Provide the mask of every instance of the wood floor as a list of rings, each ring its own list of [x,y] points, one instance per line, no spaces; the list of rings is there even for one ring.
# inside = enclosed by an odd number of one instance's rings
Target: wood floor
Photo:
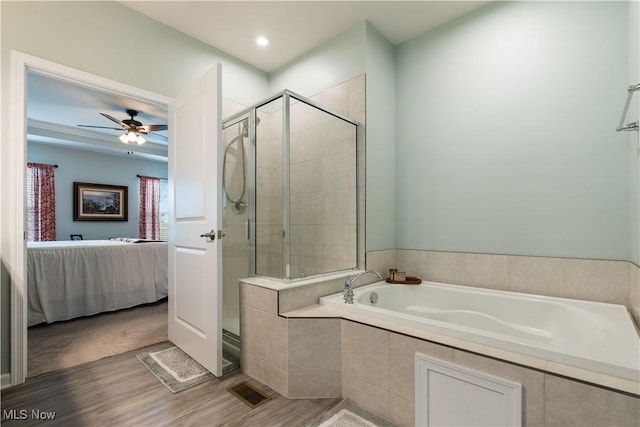
[[[220,379],[215,378],[176,394],[171,393],[136,357],[136,353],[167,347],[171,343],[161,343],[78,366],[27,379],[26,383],[1,391],[2,426],[21,425],[112,426],[304,426],[321,414],[338,403],[341,399],[304,399],[288,400],[266,386],[239,372],[230,374]],[[226,391],[231,386],[245,380],[273,399],[253,409]],[[53,421],[43,421],[36,418],[38,414],[45,417],[49,413],[56,413]]]

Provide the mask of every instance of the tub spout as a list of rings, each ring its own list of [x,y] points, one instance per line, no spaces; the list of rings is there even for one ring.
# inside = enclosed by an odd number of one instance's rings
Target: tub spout
[[[353,304],[353,298],[354,294],[353,289],[355,282],[365,275],[372,274],[376,275],[378,279],[382,279],[382,275],[378,272],[373,270],[369,270],[362,273],[360,273],[352,278],[348,278],[345,282],[343,299],[344,299],[345,304]]]

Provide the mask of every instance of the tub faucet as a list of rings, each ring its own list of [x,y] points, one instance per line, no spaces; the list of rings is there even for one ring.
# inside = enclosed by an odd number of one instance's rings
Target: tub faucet
[[[345,282],[343,299],[344,299],[345,304],[353,304],[353,298],[354,294],[353,290],[353,286],[357,280],[364,276],[368,274],[375,274],[378,279],[382,279],[382,275],[378,272],[373,270],[370,270],[360,273],[352,278],[348,278]]]

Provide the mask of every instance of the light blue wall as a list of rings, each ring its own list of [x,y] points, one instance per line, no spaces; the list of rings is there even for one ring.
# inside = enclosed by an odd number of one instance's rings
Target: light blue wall
[[[364,73],[366,61],[365,56],[365,22],[363,22],[305,54],[270,75],[270,93],[274,94],[287,88],[304,96],[312,96],[329,87],[334,86]]]
[[[70,240],[70,234],[82,234],[85,240],[99,240],[111,237],[139,237],[139,180],[136,175],[153,176],[163,178],[167,178],[167,163],[142,159],[110,155],[35,143],[28,143],[27,161],[60,165],[55,171],[56,199],[56,222],[57,240]],[[73,182],[84,182],[114,185],[128,186],[128,221],[73,221]]]
[[[621,2],[498,2],[397,47],[397,248],[629,260],[630,236],[630,167],[627,136],[615,133],[627,84],[627,3]]]
[[[366,250],[370,251],[395,248],[396,232],[396,210],[399,202],[396,198],[395,114],[396,104],[395,81],[395,50],[392,44],[370,24],[366,26],[366,72],[367,146],[366,167],[367,171],[366,186]]]

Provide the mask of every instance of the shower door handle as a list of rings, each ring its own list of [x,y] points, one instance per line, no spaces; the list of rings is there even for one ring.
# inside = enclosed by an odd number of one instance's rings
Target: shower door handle
[[[205,233],[200,235],[200,237],[204,237],[207,238],[208,241],[212,241],[215,240],[216,236],[216,232],[213,230],[209,231],[211,232]]]

